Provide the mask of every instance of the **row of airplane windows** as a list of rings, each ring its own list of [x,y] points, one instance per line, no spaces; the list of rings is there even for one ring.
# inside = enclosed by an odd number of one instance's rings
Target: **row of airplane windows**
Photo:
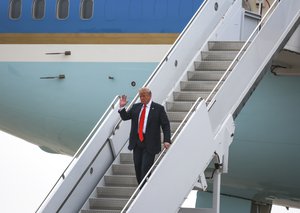
[[[46,3],[45,1],[47,0],[32,0],[32,18],[36,20],[44,19],[45,15]],[[85,20],[90,19],[92,18],[94,9],[94,0],[81,0],[80,5],[80,18]],[[56,18],[62,20],[67,19],[69,15],[69,12],[70,4],[69,0],[56,0]],[[15,20],[21,18],[22,12],[22,0],[11,0],[9,6],[9,15],[10,19]]]

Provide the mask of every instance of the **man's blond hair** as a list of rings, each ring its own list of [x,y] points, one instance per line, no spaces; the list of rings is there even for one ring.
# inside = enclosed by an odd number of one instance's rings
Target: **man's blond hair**
[[[143,87],[139,89],[139,94],[146,93],[151,96],[151,90],[149,88]]]

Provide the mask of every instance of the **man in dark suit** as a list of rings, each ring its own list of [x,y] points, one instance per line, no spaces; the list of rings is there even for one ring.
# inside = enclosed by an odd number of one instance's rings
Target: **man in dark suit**
[[[127,102],[127,98],[124,94],[120,99],[120,108],[119,112],[122,120],[131,120],[131,127],[128,150],[133,150],[133,157],[135,168],[137,181],[140,183],[154,163],[155,155],[161,151],[161,134],[160,130],[162,129],[164,138],[163,142],[164,148],[168,149],[171,143],[170,138],[170,124],[167,115],[163,106],[159,104],[152,101],[151,96],[151,91],[147,88],[141,88],[139,91],[140,103],[136,103],[128,111],[124,108]]]

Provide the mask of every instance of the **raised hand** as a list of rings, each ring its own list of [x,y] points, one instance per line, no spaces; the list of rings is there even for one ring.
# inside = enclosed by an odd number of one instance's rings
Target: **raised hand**
[[[122,95],[121,97],[120,95],[120,99],[119,104],[120,108],[125,106],[127,103],[127,96],[126,95]]]

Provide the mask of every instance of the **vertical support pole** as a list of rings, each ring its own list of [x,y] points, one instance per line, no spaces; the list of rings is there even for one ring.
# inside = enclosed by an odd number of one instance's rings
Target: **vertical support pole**
[[[221,180],[221,173],[219,169],[215,171],[213,185],[213,212],[218,213],[220,212],[220,196],[221,190],[220,192]]]

